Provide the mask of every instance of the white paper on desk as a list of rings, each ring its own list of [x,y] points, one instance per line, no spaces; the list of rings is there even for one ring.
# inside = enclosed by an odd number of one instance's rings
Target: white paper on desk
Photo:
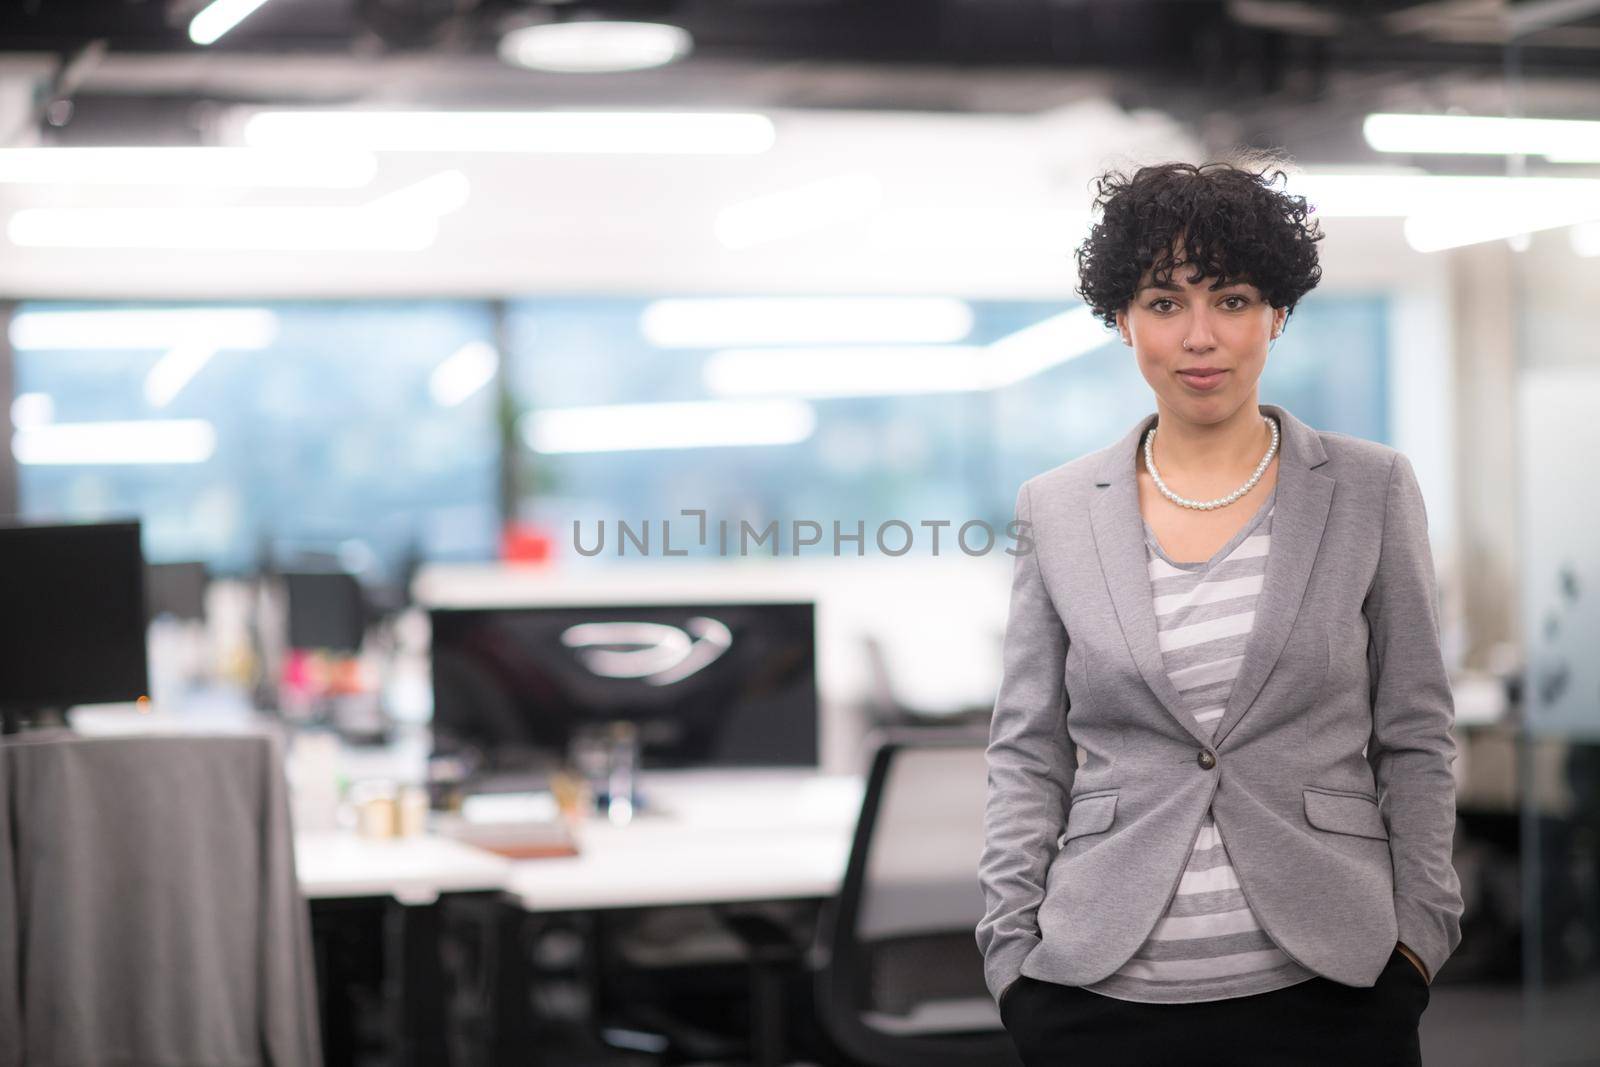
[[[465,797],[462,803],[461,814],[463,822],[474,825],[493,825],[555,821],[559,815],[559,807],[552,792],[545,791],[529,793],[483,794]]]

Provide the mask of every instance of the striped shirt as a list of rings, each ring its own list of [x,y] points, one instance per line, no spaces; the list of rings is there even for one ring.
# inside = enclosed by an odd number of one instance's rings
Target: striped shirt
[[[1316,976],[1285,955],[1264,932],[1248,905],[1208,807],[1173,897],[1149,937],[1121,969],[1085,989],[1118,999],[1162,1003],[1209,1001],[1258,994],[1304,981]],[[1256,602],[1264,582],[1276,486],[1243,528],[1207,562],[1178,563],[1165,554],[1147,522],[1144,528],[1153,601],[1165,667],[1186,708],[1206,730],[1214,732],[1223,715],[1255,617]]]

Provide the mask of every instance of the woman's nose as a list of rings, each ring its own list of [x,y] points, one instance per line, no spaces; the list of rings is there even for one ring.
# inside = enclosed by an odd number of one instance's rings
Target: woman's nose
[[[1211,347],[1214,343],[1214,332],[1205,311],[1192,313],[1186,325],[1185,339],[1189,350],[1202,350]]]

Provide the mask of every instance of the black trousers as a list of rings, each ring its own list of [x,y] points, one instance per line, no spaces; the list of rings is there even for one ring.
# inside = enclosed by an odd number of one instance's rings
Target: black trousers
[[[1418,1024],[1430,998],[1429,984],[1414,964],[1397,947],[1373,987],[1352,987],[1318,976],[1291,986],[1261,994],[1211,1001],[1172,1004],[1123,1001],[1071,986],[1021,976],[1003,995],[1000,1014],[1027,1067],[1081,1064],[1085,1067],[1157,1067],[1168,1064],[1250,1067],[1254,1065],[1326,1067],[1422,1067]]]

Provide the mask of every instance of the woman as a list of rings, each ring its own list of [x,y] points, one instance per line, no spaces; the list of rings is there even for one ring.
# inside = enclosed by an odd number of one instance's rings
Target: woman
[[[1157,407],[1115,444],[1027,480],[1016,502],[1032,546],[1016,559],[1002,679],[992,723],[982,876],[987,911],[976,934],[1002,1018],[1028,1064],[1420,1064],[1419,1024],[1433,975],[1458,944],[1462,900],[1450,857],[1455,815],[1453,705],[1441,658],[1425,509],[1410,463],[1393,448],[1313,429],[1277,405],[1258,403],[1258,382],[1271,342],[1321,275],[1305,200],[1279,192],[1265,175],[1227,164],[1168,164],[1098,182],[1100,218],[1079,254],[1081,296],[1133,351]]]

